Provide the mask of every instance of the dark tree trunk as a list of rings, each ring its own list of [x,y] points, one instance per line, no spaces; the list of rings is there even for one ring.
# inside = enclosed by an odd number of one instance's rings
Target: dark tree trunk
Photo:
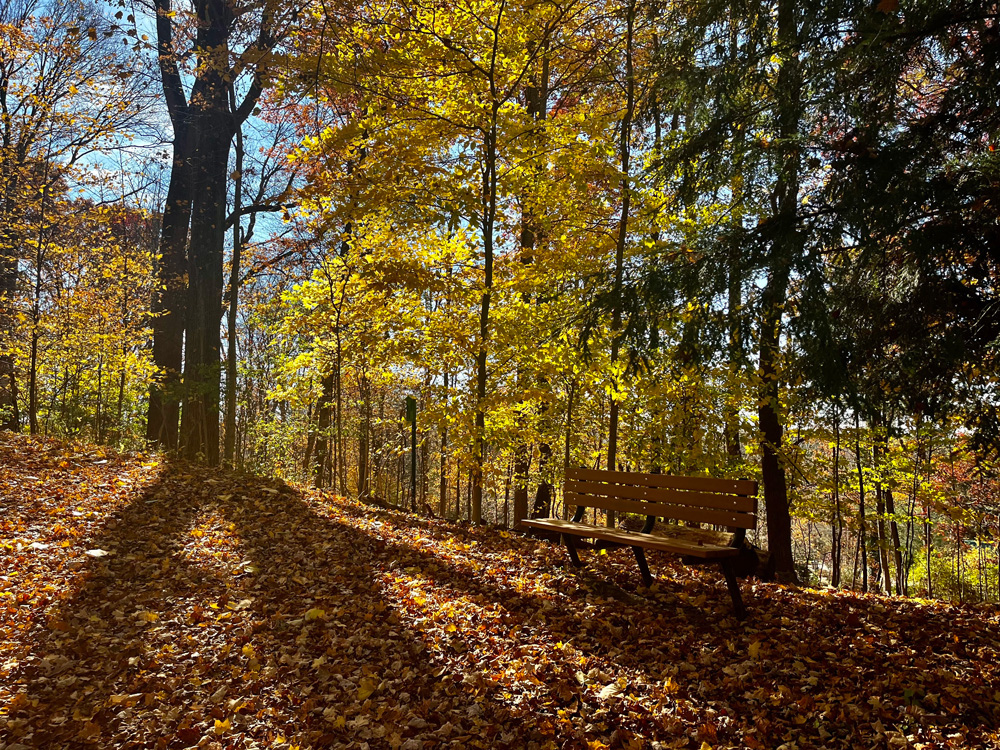
[[[174,450],[178,447],[178,428],[180,413],[180,389],[187,295],[187,244],[192,202],[188,116],[189,112],[177,64],[174,56],[170,0],[155,0],[157,43],[162,84],[174,134],[171,171],[161,225],[158,263],[156,269],[157,286],[152,299],[152,354],[159,376],[150,386],[147,415],[146,438],[150,445]]]
[[[445,419],[442,429],[440,453],[439,503],[438,504],[440,518],[445,518],[447,511],[448,466],[447,461],[448,439],[448,423]],[[444,377],[444,398],[446,403],[448,403],[449,397],[449,373],[445,370]]]
[[[761,296],[762,313],[759,356],[760,394],[758,411],[769,550],[776,578],[792,582],[796,580],[792,550],[790,507],[785,471],[780,459],[784,430],[780,415],[778,368],[780,349],[781,320],[786,301],[792,261],[800,254],[802,240],[797,227],[798,198],[801,157],[797,140],[801,107],[801,74],[798,56],[798,32],[795,0],[780,0],[777,11],[778,43],[783,60],[778,73],[776,111],[778,135],[783,145],[778,157],[778,173],[773,196],[776,205],[768,282]]]
[[[191,195],[197,199],[192,203],[188,266],[187,327],[184,351],[184,405],[181,423],[180,446],[185,457],[215,466],[220,460],[220,439],[221,334],[223,275],[223,257],[226,221],[228,156],[234,129],[234,117],[229,107],[227,73],[216,63],[227,50],[234,19],[233,8],[224,0],[201,0],[197,3],[199,27],[195,46],[202,66],[192,89],[189,122]]]
[[[315,444],[314,487],[321,488],[326,486],[328,475],[332,480],[332,473],[333,467],[329,467],[331,413],[334,396],[334,376],[332,372],[323,376],[322,385],[322,392],[319,403]]]
[[[621,193],[621,210],[616,241],[613,296],[611,363],[617,364],[620,346],[618,339],[622,326],[622,297],[624,254],[626,247],[631,194],[630,184],[632,119],[635,111],[635,84],[633,68],[633,36],[635,16],[635,0],[628,4],[626,19],[626,82],[626,106],[620,128],[619,154],[622,177],[620,185]],[[617,452],[619,417],[618,396],[613,391],[610,404],[609,421],[607,469],[613,472],[617,467]],[[606,526],[615,527],[615,512],[609,509],[606,514]],[[614,391],[618,390],[616,381]]]
[[[204,93],[204,109],[195,115],[198,122],[192,134],[192,188],[198,199],[192,209],[188,272],[187,333],[185,340],[184,385],[184,407],[181,423],[181,446],[185,457],[214,465],[219,463],[219,417],[221,374],[221,343],[220,326],[222,315],[223,261],[228,156],[231,136],[231,119],[223,98],[213,97],[214,90],[223,88],[221,82]]]
[[[5,228],[0,235],[0,342],[13,339],[15,328],[14,306],[18,277],[18,264],[13,249],[17,244],[14,234]],[[16,376],[12,351],[9,346],[3,344],[0,348],[0,428],[15,431],[19,429]],[[13,208],[13,201],[5,197],[2,209],[5,214]],[[4,174],[3,178],[9,192],[13,192],[10,182],[14,177]]]
[[[234,463],[236,437],[237,359],[237,319],[243,238],[240,212],[242,205],[243,171],[244,152],[242,128],[236,129],[234,204],[233,209],[235,221],[233,228],[233,246],[228,290],[226,374],[225,401],[224,460],[227,466],[232,467]],[[231,106],[235,109],[235,97],[231,88],[229,93]]]
[[[371,390],[366,376],[362,375],[359,379],[359,389],[361,398],[362,412],[359,428],[359,434],[358,449],[359,453],[358,466],[358,498],[366,502],[371,496],[370,481],[370,439],[372,415]]]

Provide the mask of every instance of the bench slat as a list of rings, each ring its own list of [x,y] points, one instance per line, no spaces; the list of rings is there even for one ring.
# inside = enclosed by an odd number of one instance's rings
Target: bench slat
[[[527,519],[521,522],[527,527],[551,530],[584,538],[592,538],[621,543],[628,546],[639,546],[643,548],[708,559],[720,559],[737,556],[738,552],[735,548],[709,544],[701,545],[690,541],[664,538],[651,535],[593,526],[560,519]]]
[[[653,503],[663,503],[670,506],[683,505],[719,509],[730,512],[755,513],[757,505],[756,497],[750,497],[693,491],[685,491],[668,488],[614,484],[569,479],[565,483],[565,490],[585,495],[599,495],[628,498]]]
[[[643,515],[651,515],[684,521],[747,529],[756,528],[756,517],[750,514],[730,512],[693,506],[677,505],[670,505],[662,503],[651,503],[626,498],[584,495],[568,491],[564,493],[565,502],[569,505],[577,505]]]
[[[750,480],[732,480],[707,477],[687,477],[664,474],[651,474],[636,472],[607,471],[581,468],[568,468],[565,478],[586,481],[594,481],[606,483],[637,484],[647,486],[748,496],[756,496],[758,488],[757,482]]]

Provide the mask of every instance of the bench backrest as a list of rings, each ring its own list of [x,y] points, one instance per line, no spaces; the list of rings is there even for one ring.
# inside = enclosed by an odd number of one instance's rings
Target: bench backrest
[[[757,498],[758,482],[747,480],[731,480],[702,477],[686,477],[656,474],[579,469],[569,469],[566,476],[565,491],[566,504],[673,519],[686,522],[704,523],[741,529],[752,529],[756,527]]]

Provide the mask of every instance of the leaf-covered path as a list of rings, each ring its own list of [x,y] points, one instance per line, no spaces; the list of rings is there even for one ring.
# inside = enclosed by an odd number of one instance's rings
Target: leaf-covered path
[[[558,547],[492,529],[468,527],[317,495],[270,480],[235,476],[18,437],[2,436],[0,451],[0,749],[59,748],[483,747],[488,748],[809,748],[1000,747],[1000,621],[997,610],[793,589],[763,583],[745,587],[752,619],[737,624],[718,572],[699,573],[653,556],[650,564],[660,580],[652,592],[641,589],[628,551],[590,558],[590,572],[570,571]]]

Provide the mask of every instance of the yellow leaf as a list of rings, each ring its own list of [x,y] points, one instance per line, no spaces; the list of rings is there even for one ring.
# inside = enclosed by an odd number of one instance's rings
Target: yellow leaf
[[[231,722],[229,718],[224,721],[215,720],[214,728],[214,732],[218,735],[222,735],[231,728]]]
[[[146,622],[153,622],[158,620],[158,614],[150,611],[140,613],[139,619]]]
[[[305,613],[305,620],[310,621],[318,619],[325,617],[325,610],[318,608],[312,608]]]
[[[755,660],[759,658],[760,654],[760,641],[756,641],[751,643],[748,649],[749,656]]]
[[[253,658],[255,655],[255,650],[252,644],[248,643],[242,647],[242,651],[243,655],[249,658]]]
[[[361,683],[358,689],[358,699],[364,701],[373,694],[377,688],[375,680],[369,677],[361,679]]]

